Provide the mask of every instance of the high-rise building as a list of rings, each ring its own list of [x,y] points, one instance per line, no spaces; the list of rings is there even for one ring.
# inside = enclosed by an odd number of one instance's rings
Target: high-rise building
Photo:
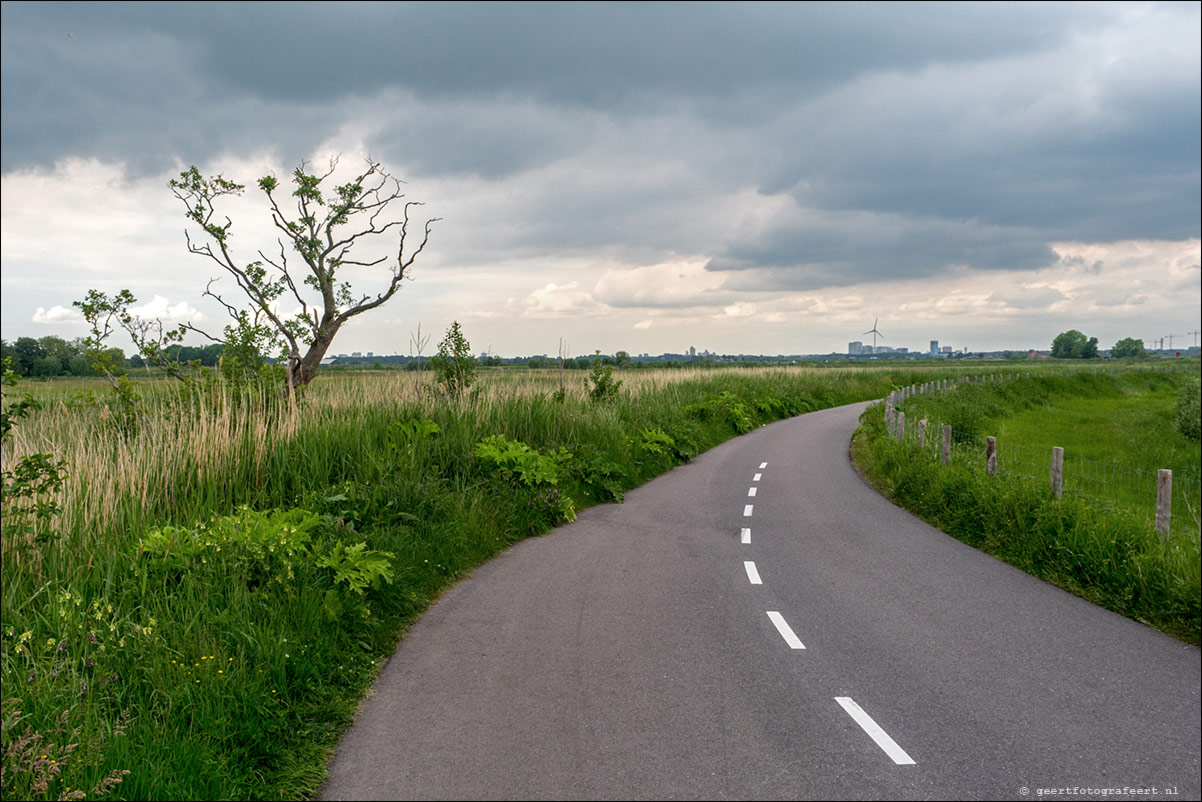
[[[939,340],[931,340],[930,343],[929,353],[932,355],[937,355],[939,352]]]
[[[848,355],[859,355],[863,353],[863,343],[860,341],[853,341],[848,343]]]

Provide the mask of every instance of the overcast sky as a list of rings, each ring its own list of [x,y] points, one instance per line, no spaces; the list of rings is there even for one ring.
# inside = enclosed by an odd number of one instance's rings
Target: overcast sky
[[[2,12],[2,337],[77,336],[86,331],[70,304],[90,289],[130,289],[151,313],[220,330],[224,313],[200,296],[219,269],[186,251],[183,210],[166,183],[190,164],[249,186],[230,212],[241,259],[276,246],[256,179],[271,172],[285,180],[301,160],[355,168],[369,155],[405,181],[406,199],[425,202],[418,213],[442,219],[399,296],[343,330],[331,352],[408,353],[416,326],[438,337],[457,318],[475,348],[508,356],[556,352],[561,337],[572,354],[700,351],[781,354],[845,351],[878,317],[884,345],[925,349],[931,338],[960,349],[1047,348],[1057,332],[1076,327],[1108,347],[1120,338],[1177,335],[1175,345],[1196,343],[1202,304],[1200,176],[1200,7],[1185,4],[748,4],[3,3]],[[355,287],[377,291],[383,276],[361,271]]]

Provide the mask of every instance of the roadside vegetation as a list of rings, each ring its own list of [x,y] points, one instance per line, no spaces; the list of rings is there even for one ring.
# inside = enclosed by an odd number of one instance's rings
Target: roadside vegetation
[[[587,505],[622,500],[625,491],[723,441],[769,421],[820,408],[879,397],[909,374],[900,370],[776,368],[614,372],[596,360],[589,376],[540,371],[470,373],[452,358],[440,370],[321,373],[300,398],[284,396],[273,382],[234,383],[213,375],[187,384],[167,379],[28,383],[7,390],[4,446],[3,589],[0,646],[4,798],[304,798],[323,782],[326,760],[379,667],[407,626],[446,588],[507,546],[570,520]],[[444,349],[450,357],[463,350],[453,336]]]
[[[1093,602],[1197,645],[1202,637],[1198,486],[1202,458],[1197,435],[1197,366],[1189,373],[1170,374],[1139,368],[1120,373],[1053,374],[1006,382],[965,383],[948,392],[913,396],[900,404],[910,435],[900,442],[886,431],[883,405],[874,405],[864,415],[853,444],[853,458],[868,480],[891,499],[944,531],[1019,568]],[[1166,536],[1154,531],[1157,469],[1173,470],[1172,528]],[[1048,478],[1053,445],[1064,449],[1062,498],[1053,498]],[[952,425],[954,441],[950,465],[942,466],[939,441],[943,423]],[[995,477],[986,472],[985,436],[996,436],[998,467]],[[913,432],[921,418],[929,422],[924,446],[920,447]]]

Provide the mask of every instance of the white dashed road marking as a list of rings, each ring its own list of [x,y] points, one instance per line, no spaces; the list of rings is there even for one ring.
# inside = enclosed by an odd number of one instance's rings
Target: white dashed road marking
[[[835,699],[843,708],[894,762],[899,765],[912,765],[916,762],[853,700],[849,697],[836,697]]]
[[[805,649],[804,645],[793,631],[778,611],[767,611],[767,614],[781,635],[789,646],[793,649]]]
[[[745,517],[751,517],[753,510],[753,505],[747,504],[749,505],[745,505],[743,516]]]
[[[751,528],[741,528],[741,544],[750,544],[751,540]]]
[[[750,583],[756,585],[761,585],[762,581],[758,573],[758,571],[753,561],[745,561],[744,566]]]

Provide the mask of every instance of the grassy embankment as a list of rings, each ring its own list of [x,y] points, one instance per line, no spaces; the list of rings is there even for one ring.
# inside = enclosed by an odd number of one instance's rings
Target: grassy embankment
[[[1197,380],[1196,365],[1189,374],[1137,370],[1118,374],[1049,375],[1003,383],[963,384],[951,392],[911,397],[897,407],[906,413],[906,442],[887,436],[881,404],[867,411],[853,444],[853,457],[868,479],[886,495],[944,531],[1019,568],[1100,605],[1197,645],[1202,634],[1198,491],[1201,460],[1199,443],[1182,435],[1174,426],[1181,387]],[[1173,469],[1174,485],[1171,534],[1164,538],[1153,530],[1157,469]],[[1063,497],[1052,498],[1049,476],[1052,446],[1065,448]],[[953,425],[955,443],[950,466],[940,466],[939,443],[944,423]],[[985,436],[997,437],[998,475],[985,476]],[[925,448],[918,447],[914,423],[925,418],[930,422]]]
[[[52,403],[18,423],[3,449],[6,470],[23,454],[46,452],[66,462],[68,477],[57,500],[62,512],[28,533],[5,508],[0,665],[3,694],[4,798],[301,798],[323,781],[325,760],[378,668],[406,627],[447,587],[510,544],[572,518],[575,508],[620,499],[623,491],[752,426],[800,412],[880,396],[915,372],[882,368],[641,371],[618,375],[626,383],[610,403],[592,403],[580,374],[570,375],[564,403],[549,400],[561,380],[556,372],[489,373],[462,403],[449,403],[430,386],[428,375],[397,371],[321,377],[298,407],[222,394],[181,395],[159,383],[140,383],[141,407],[134,419],[122,414],[100,384],[25,384]],[[952,375],[936,366],[923,375]]]

